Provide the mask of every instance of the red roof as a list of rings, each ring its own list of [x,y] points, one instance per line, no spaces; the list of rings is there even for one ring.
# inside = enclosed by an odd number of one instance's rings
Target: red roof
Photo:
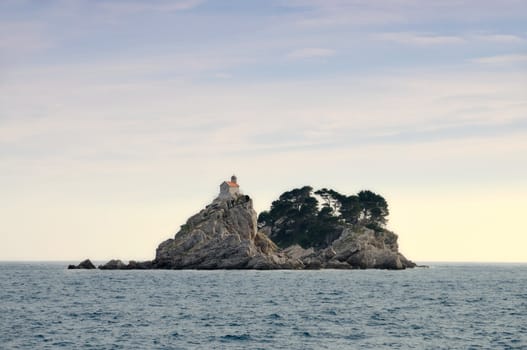
[[[226,181],[226,183],[227,183],[229,187],[239,187],[239,185],[237,183],[229,181]]]

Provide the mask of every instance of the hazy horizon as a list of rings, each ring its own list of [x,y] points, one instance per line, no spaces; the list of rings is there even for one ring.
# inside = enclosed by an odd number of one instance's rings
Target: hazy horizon
[[[527,207],[527,2],[517,0],[420,2],[416,1],[272,0],[267,2],[187,0],[168,1],[6,0],[0,6],[0,261],[65,261],[122,259],[151,260],[159,243],[173,236],[188,217],[200,210],[217,195],[220,183],[236,173],[242,190],[253,198],[256,211],[265,211],[282,192],[306,185],[352,194],[366,188],[382,195],[389,204],[388,228],[398,234],[400,252],[416,262],[527,262],[527,221],[523,218]]]
[[[498,261],[412,261],[419,265],[418,268],[428,268],[443,264],[448,265],[523,265],[527,264],[525,261],[512,261],[508,262]],[[83,258],[72,260],[0,260],[0,263],[41,263],[58,264],[71,263],[75,265],[85,259]],[[115,257],[104,259],[91,259],[89,257],[85,258],[88,259],[97,266],[100,264],[103,265]],[[317,270],[315,268],[313,271],[326,270],[338,270],[336,269],[325,268]],[[311,271],[311,269],[299,269],[298,271]],[[266,271],[271,272],[277,270],[257,270],[262,272]],[[215,271],[203,269],[205,270],[193,269],[197,271]],[[367,270],[369,269],[351,269],[355,271]],[[130,260],[122,258],[121,260],[126,263]],[[388,270],[392,272],[397,270]],[[193,270],[192,268],[187,270]]]

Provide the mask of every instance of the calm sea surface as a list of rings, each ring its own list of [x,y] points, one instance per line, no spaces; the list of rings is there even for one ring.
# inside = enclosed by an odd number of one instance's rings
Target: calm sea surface
[[[527,349],[527,265],[433,265],[428,269],[397,271],[368,270],[364,271],[110,271],[65,270],[66,263],[0,263],[0,349],[321,349]]]

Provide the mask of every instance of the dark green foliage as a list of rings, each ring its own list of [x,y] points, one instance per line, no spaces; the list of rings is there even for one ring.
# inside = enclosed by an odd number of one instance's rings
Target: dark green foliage
[[[360,202],[359,197],[355,195],[350,196],[343,196],[341,199],[341,205],[340,214],[343,220],[347,223],[354,225],[359,222],[360,216],[362,210],[362,206]]]
[[[365,224],[371,224],[378,225],[382,226],[386,224],[386,217],[389,213],[388,209],[388,205],[386,201],[382,196],[378,195],[371,191],[367,190],[365,191],[361,191],[358,193],[358,197],[361,208],[360,220],[364,220]]]
[[[344,227],[360,225],[369,227],[376,230],[382,230],[385,224],[388,213],[388,205],[383,197],[370,191],[362,191],[355,195],[347,196],[330,189],[323,188],[314,193],[321,198],[322,204],[319,210],[319,203],[313,194],[313,189],[310,185],[284,192],[277,200],[272,203],[270,211],[263,211],[258,218],[259,227],[270,227],[270,236],[280,247],[286,247],[296,243],[305,248],[310,247],[321,248],[326,247],[339,237]]]
[[[308,186],[289,191],[282,194],[279,199],[273,202],[269,212],[262,212],[258,219],[260,226],[276,226],[276,230],[273,233],[274,242],[281,246],[287,246],[296,243],[309,241],[312,234],[309,230],[316,221],[318,213],[318,203],[316,199],[311,196],[312,188]]]
[[[323,206],[329,208],[334,212],[338,212],[340,209],[342,205],[342,200],[346,197],[333,190],[329,190],[325,188],[322,189],[317,191],[316,190],[315,194],[320,196],[323,200],[324,201]]]

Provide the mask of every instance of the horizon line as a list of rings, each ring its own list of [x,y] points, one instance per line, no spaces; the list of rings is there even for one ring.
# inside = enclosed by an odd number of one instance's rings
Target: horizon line
[[[417,265],[436,264],[527,264],[527,261],[461,261],[431,260],[425,260],[421,261],[414,261]],[[0,260],[0,264],[5,263],[65,263],[76,262],[81,261],[86,259],[68,260]],[[86,258],[93,262],[105,262],[116,258],[106,259],[94,259]],[[138,261],[147,261],[149,260],[135,259],[118,259],[116,260],[129,261],[133,260]]]

